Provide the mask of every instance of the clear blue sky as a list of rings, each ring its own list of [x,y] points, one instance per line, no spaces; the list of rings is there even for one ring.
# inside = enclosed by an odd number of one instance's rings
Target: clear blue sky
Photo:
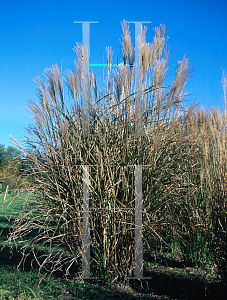
[[[20,1],[0,0],[0,143],[7,146],[12,145],[8,139],[10,134],[20,141],[23,139],[25,129],[33,122],[25,108],[27,100],[39,101],[36,92],[38,85],[32,80],[38,76],[44,78],[43,71],[56,63],[63,72],[74,67],[75,54],[72,49],[78,42],[82,43],[82,25],[73,23],[76,21],[99,21],[99,24],[91,24],[90,35],[90,64],[103,63],[103,53],[106,61],[106,47],[111,45],[114,52],[113,59],[115,64],[121,56],[120,42],[122,31],[120,22],[124,19],[128,21],[151,21],[151,24],[144,24],[147,28],[147,42],[152,42],[154,34],[154,28],[164,23],[167,27],[166,34],[169,38],[167,44],[171,47],[168,73],[169,79],[173,81],[178,61],[182,60],[185,54],[189,59],[189,63],[195,68],[193,76],[188,82],[186,90],[189,94],[186,99],[192,102],[197,101],[208,110],[212,106],[223,108],[223,95],[221,82],[222,69],[227,70],[227,1],[196,0],[184,0],[178,1],[162,0],[156,1],[150,0],[138,1],[110,0],[106,1],[68,0],[26,0]],[[135,45],[135,25],[130,24],[133,45]],[[90,67],[96,73],[98,68]],[[101,77],[102,69],[97,78]]]

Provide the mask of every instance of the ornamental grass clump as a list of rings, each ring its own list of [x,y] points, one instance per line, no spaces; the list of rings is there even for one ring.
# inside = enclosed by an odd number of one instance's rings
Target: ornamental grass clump
[[[174,81],[170,86],[164,86],[168,62],[169,50],[165,45],[165,25],[155,29],[154,43],[146,43],[146,29],[143,28],[142,33],[138,40],[139,54],[139,66],[134,66],[134,52],[127,23],[123,21],[123,56],[124,64],[115,71],[112,67],[112,48],[107,48],[108,68],[107,86],[102,93],[98,91],[95,75],[89,71],[87,48],[78,44],[74,50],[76,54],[75,71],[67,71],[64,78],[56,65],[45,70],[46,82],[37,77],[39,100],[39,104],[30,102],[29,108],[35,122],[28,130],[26,142],[30,149],[29,153],[14,139],[26,159],[30,163],[34,182],[27,190],[32,196],[32,200],[28,198],[26,211],[14,222],[14,229],[9,237],[9,241],[18,243],[26,237],[26,244],[22,250],[30,249],[33,253],[41,271],[52,273],[57,270],[64,270],[66,275],[81,276],[83,220],[87,208],[83,207],[84,174],[89,174],[90,192],[89,204],[91,275],[107,281],[112,280],[125,280],[129,275],[133,276],[135,243],[135,165],[143,165],[143,234],[144,246],[149,245],[150,250],[163,243],[169,244],[168,235],[172,228],[178,228],[177,235],[182,238],[184,228],[177,226],[183,222],[185,214],[195,213],[188,200],[197,188],[188,175],[194,163],[193,158],[199,149],[198,140],[180,129],[181,118],[175,116],[184,98],[184,89],[191,72],[186,58],[179,62]],[[66,106],[65,83],[70,93],[72,102],[70,107]],[[27,234],[32,229],[38,229],[38,236],[28,238]],[[134,108],[135,103],[139,103],[140,115]],[[41,255],[39,251],[46,246],[46,254]],[[185,117],[186,121],[191,115],[191,107]]]
[[[218,109],[213,108],[206,114],[204,108],[200,108],[191,120],[191,128],[193,128],[194,134],[197,134],[199,143],[200,155],[196,158],[200,163],[196,165],[195,170],[191,175],[194,182],[197,182],[198,189],[191,199],[191,205],[196,209],[200,220],[197,224],[191,220],[190,233],[190,240],[191,254],[194,253],[194,258],[197,263],[204,265],[210,265],[209,267],[216,270],[221,275],[222,279],[227,279],[227,235],[226,231],[227,223],[227,192],[226,187],[227,181],[227,141],[226,122],[227,120],[226,109],[222,112]]]
[[[165,242],[171,244],[171,250],[175,253],[181,253],[185,263],[192,263],[196,266],[207,268],[216,272],[225,280],[227,279],[227,235],[226,231],[227,223],[227,192],[226,187],[227,181],[227,144],[226,146],[227,138],[226,123],[227,119],[226,108],[226,75],[224,71],[222,79],[225,103],[225,110],[221,112],[216,108],[211,108],[207,114],[203,107],[199,109],[191,107],[191,112],[187,111],[180,120],[180,131],[186,137],[190,136],[192,140],[196,141],[197,146],[194,155],[190,156],[190,161],[187,160],[187,149],[191,147],[189,143],[184,144],[184,160],[185,164],[190,165],[187,175],[192,187],[192,192],[185,205],[179,216],[175,216],[176,223],[168,229],[168,225],[163,226],[162,238],[165,237]],[[180,151],[183,150],[181,145]],[[173,216],[173,212],[169,215]]]

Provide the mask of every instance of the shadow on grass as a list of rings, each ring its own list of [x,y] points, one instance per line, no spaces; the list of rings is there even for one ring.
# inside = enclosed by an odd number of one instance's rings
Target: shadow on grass
[[[184,271],[191,269],[191,266],[187,266],[183,263],[172,259],[160,258],[156,263],[158,262],[159,268],[145,268],[144,277],[152,277],[149,279],[134,280],[130,279],[128,286],[122,286],[119,282],[111,286],[107,284],[105,292],[101,292],[101,284],[99,280],[94,279],[84,280],[90,284],[90,285],[99,283],[100,290],[94,291],[89,291],[88,289],[82,290],[78,288],[76,292],[64,290],[62,292],[58,299],[80,299],[85,297],[85,299],[194,299],[207,299],[212,300],[217,299],[227,299],[227,288],[226,283],[215,280],[211,281],[205,280],[199,275],[193,275]],[[17,266],[20,262],[22,258],[21,248],[11,250],[9,246],[6,245],[0,252],[0,265]],[[38,269],[38,265],[34,258],[33,253],[29,253],[23,265],[19,268],[25,272],[29,271],[32,269]],[[10,226],[3,227],[7,222],[6,218],[0,217],[0,233],[2,230],[1,239],[1,249],[3,241],[7,240],[10,230]],[[63,280],[65,269],[63,266],[61,271],[57,271],[52,274],[56,280]],[[144,253],[144,260],[147,261],[154,262],[154,259],[150,256]],[[79,272],[79,267],[74,265],[72,268],[73,273],[75,274]],[[29,235],[29,237],[35,237],[39,230],[33,230]],[[47,253],[39,251],[39,256]],[[178,268],[178,273],[172,272]],[[11,224],[15,219],[11,219]],[[29,250],[25,252],[28,254]]]
[[[3,243],[8,239],[9,235],[12,230],[12,225],[15,220],[12,217],[9,223],[6,218],[2,217],[0,217],[0,225],[1,223],[0,230],[0,265],[18,266],[23,256],[22,250],[23,246],[13,247],[11,249],[10,245],[5,244],[3,247]],[[24,254],[26,258],[21,264],[22,267],[24,271],[29,271],[32,269],[37,269],[40,267],[39,266],[35,259],[34,254],[29,250],[31,249],[27,249]],[[32,238],[37,236],[39,230],[35,229],[26,235],[27,238]],[[64,273],[64,269],[63,267],[63,271],[57,271],[53,274],[58,277],[62,277]],[[41,256],[48,254],[47,252],[38,250],[38,257]],[[78,272],[79,270],[80,269],[74,267],[74,270]],[[40,259],[41,262],[45,259]]]

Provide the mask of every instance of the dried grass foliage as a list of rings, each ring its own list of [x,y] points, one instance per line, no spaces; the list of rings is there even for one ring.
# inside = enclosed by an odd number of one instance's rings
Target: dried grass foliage
[[[139,43],[139,71],[135,74],[134,55],[128,24],[123,20],[123,57],[124,65],[115,72],[111,66],[113,51],[107,47],[108,69],[107,87],[102,96],[97,91],[97,82],[94,74],[89,71],[87,49],[78,44],[74,50],[76,55],[75,71],[67,70],[63,79],[57,66],[45,70],[46,84],[39,78],[35,79],[39,86],[38,91],[40,104],[30,102],[29,107],[36,125],[28,130],[27,143],[33,151],[26,155],[22,146],[14,140],[28,161],[34,163],[33,174],[35,181],[27,190],[37,198],[36,202],[28,200],[29,210],[19,219],[15,221],[15,228],[8,241],[21,241],[32,228],[38,229],[38,235],[29,240],[24,247],[23,252],[30,244],[41,270],[53,271],[66,265],[68,273],[73,263],[80,264],[82,252],[82,228],[83,212],[82,201],[83,169],[77,166],[96,165],[90,168],[90,187],[92,207],[133,207],[135,200],[134,169],[127,165],[149,165],[149,168],[143,168],[143,220],[144,238],[154,251],[159,243],[170,246],[170,237],[179,244],[178,252],[186,250],[185,237],[196,235],[195,228],[202,234],[216,226],[219,221],[223,229],[222,234],[216,230],[216,235],[225,234],[226,218],[226,142],[226,113],[221,115],[215,108],[207,116],[204,109],[197,110],[193,104],[187,111],[184,107],[182,117],[176,118],[175,114],[184,98],[184,88],[192,71],[186,58],[179,62],[174,81],[169,88],[164,85],[168,67],[169,48],[165,46],[165,25],[155,29],[155,36],[152,44],[146,42],[146,28],[143,28]],[[97,255],[94,259],[107,277],[114,272],[115,280],[125,278],[133,270],[134,240],[134,211],[125,213],[121,210],[117,212],[109,211],[94,211],[90,213],[91,231],[91,242]],[[134,111],[133,107],[134,101],[140,101],[142,116],[140,131],[144,136],[130,136],[133,132]],[[73,102],[69,110],[65,105],[64,81],[70,91]],[[43,245],[48,245],[49,253],[42,257],[38,256],[36,248]],[[92,135],[83,136],[82,131],[88,118],[92,120],[89,130]],[[54,252],[61,246],[65,251]],[[86,104],[85,110],[80,106],[80,102]],[[225,98],[225,82],[223,78]]]

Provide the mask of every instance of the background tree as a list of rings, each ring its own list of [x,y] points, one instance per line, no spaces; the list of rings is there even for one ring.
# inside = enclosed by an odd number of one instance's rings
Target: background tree
[[[6,149],[4,145],[0,143],[0,180],[4,182],[0,191],[5,192],[8,184],[9,188],[9,193],[13,190],[14,190],[20,187],[21,188],[25,188],[29,183],[32,180],[28,170],[29,170],[30,165],[26,160],[21,157],[20,151],[15,148],[11,146],[10,146]]]

